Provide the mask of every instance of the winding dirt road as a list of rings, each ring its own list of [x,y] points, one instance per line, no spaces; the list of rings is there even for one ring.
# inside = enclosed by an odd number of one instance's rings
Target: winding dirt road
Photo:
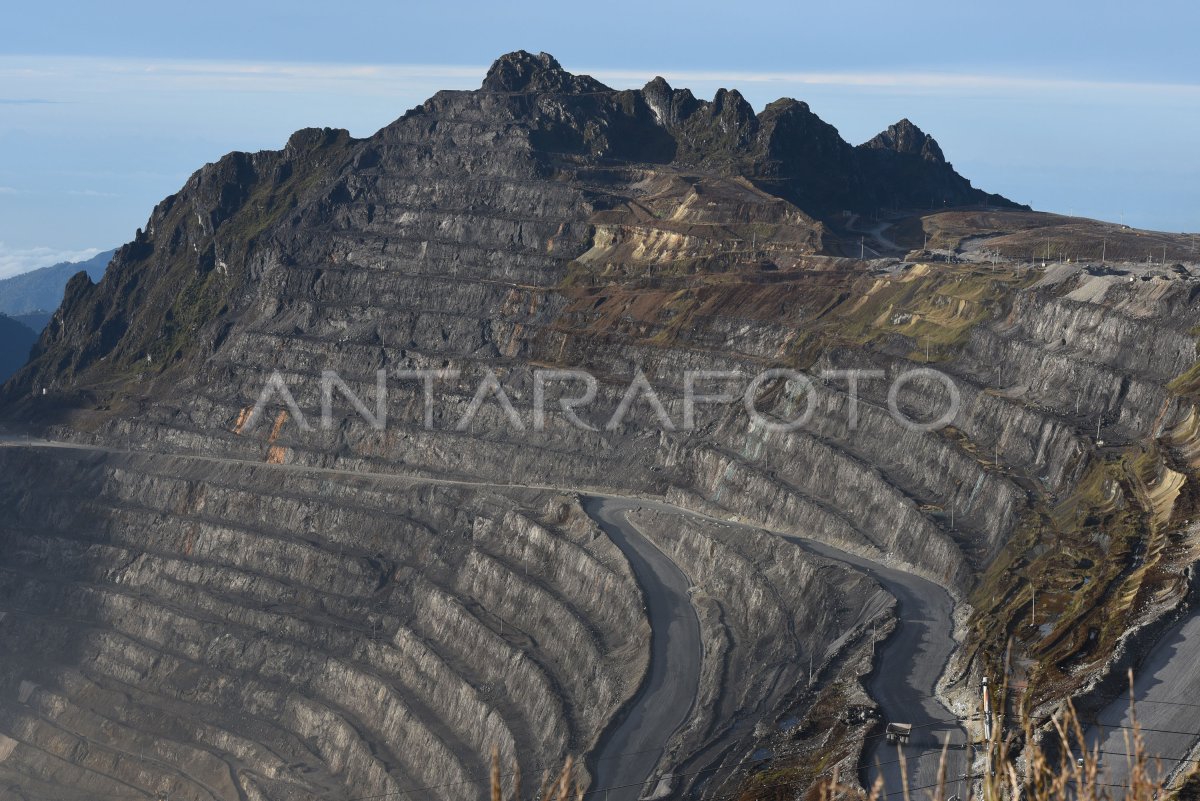
[[[644,504],[630,500],[590,496],[583,499],[583,507],[626,556],[643,593],[651,629],[651,652],[647,673],[637,693],[603,737],[591,756],[595,788],[612,801],[634,801],[655,789],[655,771],[672,736],[689,719],[698,695],[703,652],[699,622],[688,593],[690,583],[681,570],[630,523],[624,513]]]
[[[951,742],[946,768],[948,781],[963,799],[967,769],[966,735],[955,715],[935,698],[935,686],[956,644],[951,634],[954,602],[944,588],[922,578],[804,538],[784,536],[789,541],[810,552],[867,573],[897,599],[899,620],[895,631],[878,649],[876,666],[867,683],[868,692],[879,704],[886,720],[914,723],[914,736],[899,752],[878,736],[869,741],[864,757],[866,782],[870,783],[882,775],[888,795],[903,793],[900,760],[904,760],[910,789],[924,788],[936,782],[943,743]],[[698,629],[681,624],[687,618],[696,626],[687,593],[688,581],[673,563],[639,533],[622,512],[635,507],[729,524],[664,502],[590,495],[583,506],[627,555],[652,553],[658,569],[640,569],[632,557],[635,575],[647,598],[647,607],[654,633],[648,679],[617,728],[603,738],[596,752],[595,788],[615,788],[609,798],[637,800],[636,788],[656,789],[661,751],[653,749],[666,743],[687,718],[698,683],[699,662],[702,657]],[[652,750],[617,760],[619,754],[648,748]],[[667,687],[661,685],[664,676],[673,678]],[[681,697],[685,687],[692,696]]]
[[[628,521],[626,512],[637,507],[729,525],[768,531],[816,554],[865,571],[898,599],[900,619],[892,635],[881,645],[868,688],[886,719],[913,723],[919,727],[900,757],[906,761],[909,788],[921,788],[934,782],[942,742],[963,743],[963,733],[955,716],[933,697],[933,689],[955,644],[951,638],[953,602],[942,587],[912,575],[804,538],[715,518],[663,502],[580,489],[354,471],[296,465],[272,465],[223,457],[182,454],[168,454],[178,458],[356,478],[503,489],[527,489],[580,493],[585,509],[626,556],[642,590],[652,630],[650,661],[642,687],[602,738],[589,760],[596,774],[591,794],[607,792],[608,801],[633,801],[655,790],[665,766],[659,766],[664,748],[690,716],[698,693],[702,651],[698,618],[688,595],[689,578]],[[868,782],[882,773],[890,795],[902,793],[897,753],[875,737],[865,755]],[[0,434],[0,447],[60,448],[136,455],[144,452]],[[947,773],[952,783],[962,774],[963,751],[956,750]]]
[[[888,744],[882,736],[868,741],[864,754],[868,787],[882,775],[886,796],[902,795],[901,759],[906,769],[910,791],[936,784],[942,749],[947,742],[951,744],[946,760],[947,793],[966,798],[968,768],[967,735],[956,716],[935,697],[936,684],[957,644],[952,636],[954,601],[943,587],[907,572],[893,568],[810,541],[788,537],[800,547],[859,569],[881,584],[897,601],[898,624],[889,637],[876,648],[875,668],[866,681],[867,692],[879,705],[886,720],[913,724],[914,729],[909,742],[901,746]]]

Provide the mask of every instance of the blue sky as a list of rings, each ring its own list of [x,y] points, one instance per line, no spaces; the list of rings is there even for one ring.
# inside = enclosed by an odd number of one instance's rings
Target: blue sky
[[[757,108],[783,95],[803,99],[855,144],[905,115],[939,140],[949,159],[976,185],[1049,210],[1098,217],[1161,230],[1200,230],[1200,56],[1193,43],[1200,24],[1200,6],[1183,3],[926,2],[776,3],[627,2],[579,3],[260,3],[217,0],[189,4],[137,1],[116,4],[54,3],[9,5],[0,37],[0,277],[67,257],[78,257],[127,241],[159,199],[177,189],[194,169],[228,151],[281,147],[291,130],[310,125],[346,127],[356,136],[367,136],[440,88],[475,88],[495,56],[519,48],[552,52],[572,71],[588,72],[616,87],[640,86],[657,74],[708,97],[720,86],[739,88]]]

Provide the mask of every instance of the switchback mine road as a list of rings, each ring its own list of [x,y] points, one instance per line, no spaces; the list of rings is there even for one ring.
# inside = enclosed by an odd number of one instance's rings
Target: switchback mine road
[[[588,496],[582,501],[585,510],[625,555],[644,594],[651,630],[651,652],[647,673],[637,693],[603,737],[593,753],[594,788],[613,801],[635,801],[645,793],[654,793],[655,773],[669,739],[688,721],[699,692],[702,645],[699,621],[689,595],[690,580],[663,552],[650,543],[624,516],[629,509],[649,506],[644,501]]]
[[[661,751],[690,716],[698,691],[702,651],[698,618],[688,595],[689,580],[681,570],[630,523],[624,512],[637,507],[728,525],[757,528],[716,518],[652,499],[622,496],[586,488],[515,484],[291,465],[272,465],[225,457],[170,453],[169,457],[392,482],[439,484],[502,489],[527,489],[580,494],[586,510],[627,557],[645,598],[652,629],[651,658],[644,683],[590,756],[596,773],[591,798],[609,788],[608,801],[633,801],[653,791],[669,765],[660,765]],[[870,740],[864,758],[868,783],[882,774],[889,797],[902,794],[900,766],[904,760],[910,789],[923,788],[935,782],[943,742],[963,743],[966,737],[956,717],[935,698],[934,686],[955,644],[951,637],[953,602],[943,588],[924,579],[814,541],[781,532],[772,532],[817,555],[863,570],[897,598],[899,622],[893,634],[878,647],[875,668],[867,683],[886,720],[914,723],[913,739],[899,751],[879,737]],[[0,435],[0,447],[62,448],[130,455],[157,455],[152,453],[69,442]],[[953,749],[947,769],[948,780],[955,787],[966,769],[965,751]]]

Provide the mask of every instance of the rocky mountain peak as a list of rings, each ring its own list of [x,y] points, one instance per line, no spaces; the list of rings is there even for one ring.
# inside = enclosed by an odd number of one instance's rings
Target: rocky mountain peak
[[[673,89],[663,77],[657,76],[641,89],[644,101],[651,110],[659,124],[670,127],[675,126],[693,113],[700,104],[689,89]]]
[[[349,136],[348,132],[344,129],[308,127],[294,132],[289,138],[285,146],[285,153],[296,154],[317,149],[328,145],[338,140]]]
[[[714,116],[721,118],[736,126],[746,125],[756,118],[752,107],[738,90],[729,90],[721,88],[715,94],[712,106]]]
[[[579,93],[613,91],[608,87],[587,75],[576,75],[566,71],[552,55],[542,52],[535,55],[523,50],[519,50],[504,55],[497,59],[488,71],[481,88],[486,91],[503,92],[518,92]]]
[[[647,99],[665,100],[670,98],[673,90],[669,83],[661,76],[656,76],[643,87],[643,92]]]
[[[657,76],[645,85],[642,90],[644,100],[651,109],[660,123],[665,123],[670,117],[670,111],[673,99],[673,89],[662,76]]]
[[[275,266],[336,256],[323,244],[328,225],[394,234],[375,217],[393,192],[416,169],[422,181],[443,185],[462,176],[492,175],[498,180],[538,186],[529,199],[567,187],[580,194],[561,204],[554,226],[582,217],[590,206],[580,198],[626,191],[622,170],[688,174],[745,181],[816,219],[841,219],[844,212],[977,205],[1014,206],[1011,201],[976,190],[944,160],[938,144],[905,119],[866,144],[853,148],[805,103],[786,98],[767,105],[758,115],[738,90],[722,89],[706,101],[657,77],[640,90],[614,91],[589,76],[568,73],[551,54],[516,51],[497,58],[477,92],[444,92],[367,139],[355,139],[342,129],[311,128],[296,132],[279,152],[233,153],[199,169],[180,190],[157,205],[144,229],[119,251],[100,285],[80,279],[67,286],[59,324],[46,330],[33,361],[6,386],[5,397],[28,397],[36,387],[115,386],[112,379],[202,361],[226,340],[234,317],[252,303],[275,304],[265,276],[283,281]],[[511,201],[501,194],[483,198],[451,193],[436,200],[416,202],[424,214],[438,214],[441,203],[461,209],[482,201],[500,206]],[[462,147],[467,130],[478,146]],[[539,183],[548,174],[560,176],[554,183]]]
[[[933,137],[925,133],[905,117],[864,144],[866,148],[890,150],[900,153],[915,155],[932,162],[945,163],[945,159],[940,147]]]

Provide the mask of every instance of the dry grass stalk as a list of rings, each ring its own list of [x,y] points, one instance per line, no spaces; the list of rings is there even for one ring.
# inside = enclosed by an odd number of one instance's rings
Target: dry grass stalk
[[[1098,744],[1087,749],[1084,724],[1069,701],[1052,720],[1045,745],[1029,721],[1003,739],[996,725],[992,743],[986,744],[993,756],[994,774],[982,769],[974,776],[975,786],[961,801],[1141,801],[1163,801],[1169,797],[1162,771],[1147,753],[1131,701],[1131,726],[1126,735],[1127,782],[1116,788],[1106,783]],[[842,783],[836,768],[813,788],[799,782],[752,785],[747,784],[735,797],[743,801],[789,798],[816,801],[888,801],[888,792],[880,779],[865,793],[856,785]],[[541,801],[581,801],[584,791],[575,778],[573,762],[569,759],[557,777],[547,777],[537,797]],[[904,801],[948,801],[951,783],[947,781],[948,742],[942,748],[935,787],[920,792],[915,799],[908,787],[908,774],[904,759],[899,763]],[[497,756],[493,755],[492,801],[503,801]],[[508,801],[522,801],[518,777]]]
[[[584,789],[578,782],[573,758],[568,757],[563,767],[556,776],[547,772],[535,797],[539,801],[583,801]],[[491,801],[506,801],[501,773],[499,756],[497,750],[493,749],[491,764]],[[522,779],[519,766],[512,773],[513,778],[507,797],[507,801],[525,801],[522,792]]]

